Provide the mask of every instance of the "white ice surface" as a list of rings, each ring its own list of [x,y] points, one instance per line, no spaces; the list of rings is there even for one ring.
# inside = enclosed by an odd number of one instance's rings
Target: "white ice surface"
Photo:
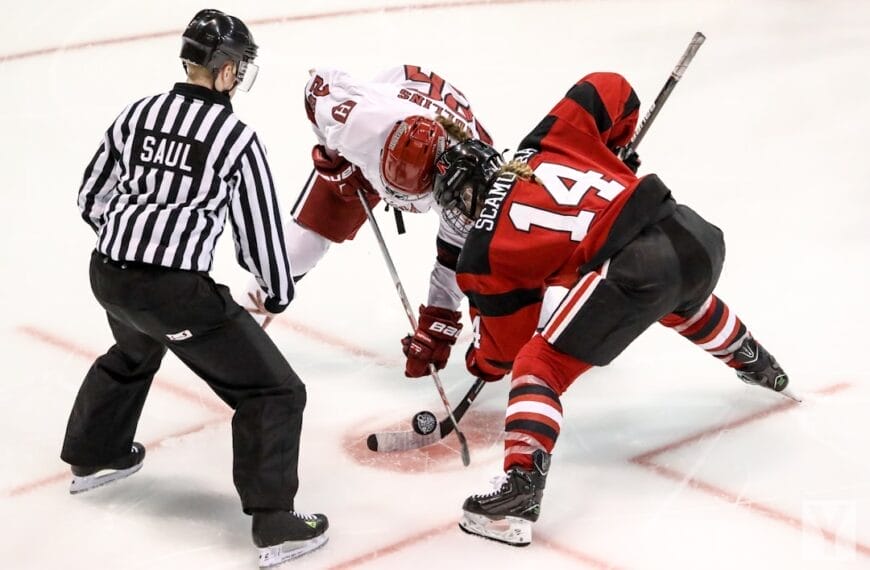
[[[718,292],[782,362],[807,400],[801,407],[762,414],[783,404],[777,396],[744,386],[724,367],[670,331],[652,328],[613,364],[578,381],[563,399],[566,416],[533,545],[517,550],[464,535],[455,526],[463,497],[483,489],[501,466],[500,421],[507,385],[488,386],[464,423],[472,446],[472,466],[462,469],[453,441],[423,453],[378,457],[361,448],[366,433],[403,426],[418,409],[441,410],[431,382],[403,380],[398,341],[408,326],[369,228],[353,242],[333,249],[299,287],[297,301],[270,331],[308,386],[297,509],[329,514],[331,540],[325,548],[287,566],[299,568],[790,568],[849,569],[870,567],[870,429],[866,345],[870,189],[866,139],[870,129],[870,4],[860,1],[686,0],[458,3],[433,9],[402,1],[226,1],[218,7],[249,20],[261,51],[261,74],[253,91],[233,99],[237,113],[257,129],[267,145],[286,212],[309,174],[309,150],[314,141],[302,109],[302,89],[310,66],[335,64],[363,77],[400,62],[431,66],[463,90],[500,147],[514,147],[579,76],[595,70],[619,70],[635,85],[645,111],[696,29],[709,37],[639,150],[647,172],[656,171],[677,196],[724,229],[729,253]],[[87,261],[94,239],[74,205],[81,174],[109,121],[132,99],[167,89],[182,77],[177,57],[179,31],[201,4],[190,2],[37,1],[5,5],[0,37],[0,161],[2,168],[0,339],[3,366],[0,388],[0,567],[14,569],[254,568],[257,559],[232,485],[229,413],[193,374],[168,357],[144,411],[137,439],[151,444],[143,471],[126,481],[74,498],[67,494],[66,467],[57,456],[74,393],[93,358],[112,343],[106,322],[88,287]],[[397,239],[390,216],[377,212],[412,303],[425,299],[436,224],[434,216],[405,216],[409,234]],[[241,291],[248,278],[234,263],[230,237],[223,236],[213,276]],[[443,378],[454,401],[469,385],[458,349]],[[698,438],[650,457],[647,453],[697,434]],[[83,43],[113,38],[124,40],[81,49]]]

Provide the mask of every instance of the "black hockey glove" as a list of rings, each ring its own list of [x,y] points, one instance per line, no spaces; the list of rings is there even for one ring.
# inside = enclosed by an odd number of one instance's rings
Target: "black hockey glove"
[[[641,164],[641,161],[638,154],[633,148],[629,147],[627,154],[624,147],[618,147],[614,150],[616,154],[631,171],[636,174],[638,169]]]

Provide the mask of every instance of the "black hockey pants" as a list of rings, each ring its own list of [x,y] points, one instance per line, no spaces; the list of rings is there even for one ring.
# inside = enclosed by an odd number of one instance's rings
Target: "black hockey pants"
[[[606,366],[650,326],[669,314],[690,315],[697,311],[712,293],[719,279],[724,262],[725,246],[721,230],[684,205],[678,205],[673,214],[647,227],[608,261],[595,275],[587,274],[568,294],[543,331],[544,338],[557,349],[587,363],[597,366]],[[578,302],[574,290],[587,286],[590,279],[595,281],[591,294]]]

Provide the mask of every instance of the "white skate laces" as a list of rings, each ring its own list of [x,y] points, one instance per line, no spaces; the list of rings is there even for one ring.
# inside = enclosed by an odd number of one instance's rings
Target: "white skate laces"
[[[308,514],[300,513],[295,511],[291,511],[292,515],[297,518],[304,521],[317,521],[317,516],[313,514]]]
[[[477,495],[478,497],[483,498],[487,498],[492,497],[500,493],[508,481],[508,476],[506,473],[502,473],[502,474],[495,476],[490,479],[490,484],[493,490],[487,493]]]
[[[470,497],[463,506],[463,512],[459,522],[460,529],[467,533],[476,535],[492,540],[514,546],[526,546],[532,542],[532,525],[531,521],[515,515],[510,505],[493,505],[486,507],[480,505],[492,499],[496,501],[500,499],[499,495],[507,491],[510,478],[509,474],[503,474],[492,478],[490,482],[493,488],[491,492]]]

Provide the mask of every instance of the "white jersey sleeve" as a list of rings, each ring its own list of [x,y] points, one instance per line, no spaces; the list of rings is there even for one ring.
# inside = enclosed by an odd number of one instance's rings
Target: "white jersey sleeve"
[[[441,218],[437,238],[438,257],[430,276],[430,286],[427,304],[452,310],[457,311],[464,296],[456,281],[456,262],[467,235],[458,232],[452,225]]]

